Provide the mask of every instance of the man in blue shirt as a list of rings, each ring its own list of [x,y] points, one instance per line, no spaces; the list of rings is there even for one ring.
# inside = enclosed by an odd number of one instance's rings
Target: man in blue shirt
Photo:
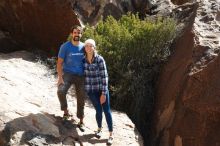
[[[85,95],[86,97],[84,86],[84,76],[83,65],[82,61],[84,56],[84,52],[83,48],[84,44],[80,41],[80,39],[82,35],[82,28],[76,25],[72,27],[71,32],[71,41],[68,41],[61,45],[58,56],[57,66],[58,78],[58,88],[57,92],[61,107],[61,110],[64,111],[63,119],[67,119],[70,117],[68,109],[68,103],[67,105],[66,94],[73,83],[75,86],[77,102],[77,116],[80,120],[81,121],[77,124],[81,131],[84,131],[84,125],[83,121],[84,115]]]

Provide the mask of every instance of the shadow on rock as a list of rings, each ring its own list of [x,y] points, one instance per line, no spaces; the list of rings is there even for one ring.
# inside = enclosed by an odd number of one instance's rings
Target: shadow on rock
[[[4,129],[1,131],[0,136],[0,144],[1,146],[6,145],[22,145],[26,144],[31,145],[49,145],[47,144],[54,145],[61,144],[68,145],[74,145],[77,143],[81,145],[82,145],[82,142],[80,142],[80,139],[76,129],[76,124],[75,124],[71,121],[66,121],[64,122],[61,117],[57,117],[54,115],[49,114],[45,113],[44,114],[40,113],[36,114],[30,114],[27,116],[18,118],[6,123],[5,122]]]
[[[17,59],[19,58],[23,60],[30,61],[35,61],[36,63],[36,58],[37,60],[36,56],[35,57],[36,54],[35,52],[35,56],[34,54],[30,53],[32,52],[22,51],[15,51],[17,52],[7,53],[0,53],[0,60],[4,60]]]

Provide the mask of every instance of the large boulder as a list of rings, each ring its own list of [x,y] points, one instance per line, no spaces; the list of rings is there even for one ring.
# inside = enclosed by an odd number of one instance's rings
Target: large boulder
[[[49,52],[57,52],[57,49],[61,43],[65,41],[70,31],[71,26],[74,24],[79,24],[79,20],[78,20],[76,15],[72,9],[71,4],[68,0],[57,0],[53,1],[43,0],[0,0],[0,34],[3,34],[5,36],[0,36],[0,44],[1,48],[0,52],[9,52],[23,48],[40,49],[45,50]]]
[[[153,6],[152,2],[149,0],[122,0],[105,0],[107,1],[99,0],[71,0],[74,11],[79,14],[80,18],[83,22],[95,25],[98,21],[99,20],[103,18],[104,20],[107,16],[111,15],[117,19],[121,17],[121,15],[125,14],[128,12],[137,12],[141,15],[139,16],[146,16],[146,14],[150,13],[150,11]]]
[[[56,55],[58,51],[59,46],[66,40],[70,30],[70,27],[74,24],[82,24],[80,21],[94,25],[103,18],[104,20],[107,16],[111,15],[118,19],[122,14],[126,14],[128,11],[135,12],[139,12],[140,15],[144,17],[148,13],[153,6],[150,1],[142,0],[123,1],[119,0],[112,0],[108,1],[98,0],[53,0],[55,1],[47,0],[0,0],[0,44],[1,48],[0,52],[10,52],[23,49],[22,48],[34,50],[38,49],[45,50],[49,54]]]
[[[220,62],[219,52],[220,48],[220,33],[219,12],[219,2],[216,0],[208,1],[202,0],[197,3],[189,3],[178,6],[173,10],[179,19],[179,24],[185,24],[181,36],[178,37],[173,45],[174,52],[170,57],[168,61],[164,66],[159,79],[155,109],[154,114],[153,145],[158,146],[205,146],[209,145],[212,146],[220,144],[219,138],[220,108],[220,97],[219,99],[220,91],[219,89],[220,85],[220,80],[219,76],[220,72],[219,68]]]

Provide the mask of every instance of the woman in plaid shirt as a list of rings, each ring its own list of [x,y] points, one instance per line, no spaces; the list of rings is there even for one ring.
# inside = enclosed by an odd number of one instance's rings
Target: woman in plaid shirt
[[[104,111],[108,127],[109,133],[109,138],[107,144],[111,145],[113,141],[113,136],[112,134],[113,130],[112,117],[110,108],[110,104],[108,86],[108,77],[106,65],[104,60],[103,57],[98,54],[97,53],[95,47],[96,49],[95,41],[91,39],[89,39],[85,41],[85,57],[83,61],[84,66],[85,82],[85,89],[96,110],[96,119],[98,127],[98,129],[95,134],[97,138],[100,138],[102,133],[102,112]]]

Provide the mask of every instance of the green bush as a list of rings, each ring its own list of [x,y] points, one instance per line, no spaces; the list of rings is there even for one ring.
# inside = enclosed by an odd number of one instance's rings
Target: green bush
[[[170,54],[169,46],[175,36],[175,21],[172,19],[164,19],[160,18],[156,20],[140,20],[138,16],[139,15],[129,14],[121,17],[121,19],[117,21],[111,15],[104,21],[99,22],[95,27],[87,26],[83,36],[83,41],[87,38],[92,38],[96,40],[98,52],[105,58],[108,69],[109,77],[109,82],[111,94],[111,103],[114,108],[127,112],[128,114],[133,120],[138,127],[146,121],[150,113],[153,106],[153,102],[155,91],[155,83],[160,67],[161,62],[165,61]]]
[[[125,101],[133,99],[128,99],[128,97],[137,99],[137,95],[146,97],[145,88],[147,86],[147,82],[151,82],[152,78],[151,73],[157,71],[157,66],[160,62],[165,60],[170,54],[169,48],[169,42],[173,39],[175,32],[175,24],[174,20],[170,19],[162,20],[164,19],[158,19],[154,21],[146,20],[140,20],[137,15],[129,14],[123,16],[118,22],[110,15],[105,22],[101,21],[95,28],[88,26],[83,35],[83,41],[87,38],[92,38],[96,40],[99,53],[104,57],[107,63],[110,77],[110,88],[115,98],[122,98],[126,97]]]

